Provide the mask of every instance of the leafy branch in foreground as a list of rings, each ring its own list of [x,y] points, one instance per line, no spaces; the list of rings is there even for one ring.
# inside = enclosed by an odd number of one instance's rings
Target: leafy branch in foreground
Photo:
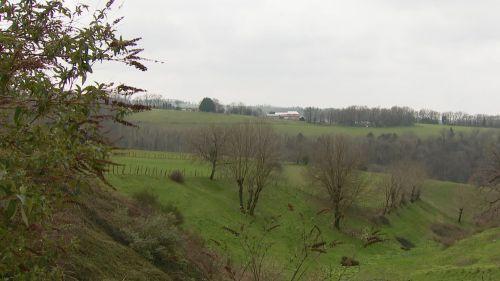
[[[140,38],[127,40],[117,35],[116,26],[123,18],[113,20],[108,17],[114,1],[108,1],[103,8],[93,11],[86,4],[71,5],[61,1],[18,1],[0,0],[0,247],[2,251],[0,255],[0,278],[15,278],[21,276],[42,276],[54,271],[47,240],[51,212],[96,177],[105,182],[103,174],[106,168],[110,146],[102,131],[101,124],[105,121],[112,121],[126,125],[130,125],[124,118],[130,112],[148,109],[144,106],[127,104],[126,98],[143,90],[131,86],[86,82],[95,64],[110,61],[122,63],[143,71],[147,69],[141,62],[141,49],[136,46]]]

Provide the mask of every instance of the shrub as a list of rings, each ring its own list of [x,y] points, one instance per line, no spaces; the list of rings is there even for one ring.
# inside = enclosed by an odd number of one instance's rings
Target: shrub
[[[344,266],[348,267],[355,266],[359,266],[359,261],[355,260],[354,258],[343,256],[341,259],[341,265]]]
[[[156,195],[150,190],[146,189],[140,191],[133,194],[133,198],[141,205],[139,206],[155,207],[159,206],[159,202]]]
[[[176,206],[171,203],[165,203],[167,204],[163,204],[160,206],[160,210],[164,213],[169,214],[173,216],[173,222],[175,225],[179,225],[183,223],[184,222],[184,218],[183,215],[180,210]]]
[[[159,267],[168,270],[175,269],[179,266],[177,258],[179,249],[178,245],[182,242],[179,231],[174,225],[172,216],[156,215],[149,218],[137,229],[131,231],[133,235],[133,240],[130,247],[147,259],[149,260]]]
[[[162,213],[172,215],[172,221],[174,225],[179,225],[184,222],[184,218],[180,210],[176,206],[171,203],[160,203],[157,197],[151,190],[145,189],[134,194],[133,197],[139,204],[143,209],[144,207],[149,208],[155,211],[158,211]]]
[[[184,183],[184,176],[182,172],[178,170],[175,170],[170,173],[169,178],[173,181],[179,183]]]

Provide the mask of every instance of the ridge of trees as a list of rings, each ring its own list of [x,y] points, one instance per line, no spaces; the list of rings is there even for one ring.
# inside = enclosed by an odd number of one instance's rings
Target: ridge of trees
[[[256,106],[246,105],[242,103],[225,105],[214,98],[205,98],[198,104],[177,100],[168,99],[159,95],[145,94],[140,97],[127,100],[133,104],[142,104],[153,108],[164,109],[181,110],[185,109],[192,110],[198,110],[208,112],[256,116],[265,116],[266,113],[271,112],[292,110],[297,111],[303,115],[303,120],[309,123],[318,124],[351,126],[360,127],[381,127],[404,126],[412,126],[417,123],[426,124],[438,124],[450,126],[484,127],[493,128],[500,128],[500,115],[474,114],[470,114],[463,112],[440,112],[428,109],[415,110],[409,107],[401,106],[394,106],[390,108],[386,108],[361,106],[351,106],[343,108],[293,107],[277,107],[260,105]],[[209,109],[199,107],[207,102],[211,104]]]
[[[479,168],[488,156],[488,148],[500,142],[500,133],[493,131],[484,131],[456,132],[452,129],[443,129],[440,134],[423,138],[410,134],[401,135],[390,133],[375,135],[370,133],[365,136],[356,137],[352,139],[362,143],[366,153],[366,160],[362,168],[371,171],[383,171],[388,167],[397,162],[405,159],[420,162],[423,166],[429,177],[434,179],[464,183],[471,181]],[[128,148],[176,152],[195,152],[189,145],[190,131],[182,128],[170,128],[144,123],[136,123],[140,128],[116,127],[109,127],[111,139],[117,140],[116,144],[121,147]],[[311,157],[311,147],[316,138],[299,133],[295,135],[282,134],[278,136],[281,160],[301,164],[309,164]]]
[[[333,108],[323,109],[311,107],[304,108],[304,117],[306,122],[310,123],[331,124],[329,125],[339,124],[337,125],[364,127],[379,127],[402,126],[412,126],[416,122],[415,113],[411,108],[405,107],[393,107],[389,109],[381,108],[371,108],[360,106],[352,106],[347,108],[337,109]]]

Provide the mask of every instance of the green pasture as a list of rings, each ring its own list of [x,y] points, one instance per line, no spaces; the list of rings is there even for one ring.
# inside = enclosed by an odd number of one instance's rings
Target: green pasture
[[[301,121],[279,120],[271,120],[263,118],[239,115],[218,114],[214,113],[180,111],[155,109],[150,111],[135,114],[129,117],[130,121],[140,124],[149,124],[169,128],[181,129],[182,128],[194,128],[210,124],[227,125],[253,120],[265,120],[271,123],[277,131],[285,134],[294,135],[301,133],[307,136],[316,136],[324,134],[338,133],[356,136],[365,136],[372,132],[375,136],[386,133],[395,133],[399,135],[413,134],[423,138],[440,134],[444,130],[449,130],[449,126],[423,124],[419,124],[409,127],[390,127],[376,128],[356,127],[338,126],[311,124]],[[454,132],[470,132],[476,130],[496,130],[494,129],[453,126]]]
[[[181,170],[186,173],[186,181],[182,184],[176,183],[162,175],[108,174],[110,182],[128,196],[146,189],[156,194],[161,202],[178,206],[185,218],[185,228],[202,236],[209,246],[221,252],[229,252],[236,261],[243,261],[243,252],[236,237],[222,227],[239,230],[242,224],[248,225],[248,232],[258,237],[271,220],[280,225],[265,239],[273,244],[267,260],[286,270],[290,269],[289,259],[297,250],[300,231],[315,224],[322,230],[324,242],[341,242],[319,258],[319,264],[310,265],[317,269],[331,267],[337,268],[342,255],[353,257],[360,261],[360,266],[348,270],[355,280],[500,280],[500,228],[473,235],[448,248],[437,242],[430,226],[437,223],[456,225],[457,205],[453,199],[458,184],[435,181],[426,182],[420,202],[407,206],[388,216],[389,225],[375,225],[371,220],[381,206],[382,193],[377,183],[383,175],[365,173],[366,189],[358,205],[352,210],[344,226],[344,234],[331,229],[331,214],[316,214],[325,207],[320,188],[310,185],[304,175],[304,167],[295,165],[285,165],[282,175],[264,190],[254,218],[243,215],[238,211],[237,189],[232,181],[219,175],[216,181],[208,180],[208,166],[172,153],[121,151],[115,155],[113,160],[125,167],[145,166],[159,170]],[[355,233],[368,232],[373,228],[380,229],[387,241],[364,248],[360,239],[353,237]],[[395,237],[402,237],[413,243],[416,247],[408,251],[402,249]],[[466,214],[465,221],[460,227],[473,232],[469,214]],[[470,187],[471,195],[475,191]]]

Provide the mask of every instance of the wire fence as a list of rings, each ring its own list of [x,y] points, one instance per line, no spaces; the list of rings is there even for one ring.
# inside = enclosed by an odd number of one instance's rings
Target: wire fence
[[[156,152],[152,152],[130,151],[116,151],[112,153],[115,156],[134,158],[158,159],[181,160],[195,160],[195,158],[193,154],[187,153],[174,153]]]
[[[184,169],[168,168],[154,167],[142,165],[109,165],[107,168],[107,174],[114,175],[125,175],[146,176],[158,178],[164,177],[165,178],[169,177],[171,173],[175,171],[179,171],[186,177],[203,177],[207,178],[210,177],[211,171],[204,169]],[[221,179],[226,177],[220,173],[216,173],[215,176],[216,179]]]

